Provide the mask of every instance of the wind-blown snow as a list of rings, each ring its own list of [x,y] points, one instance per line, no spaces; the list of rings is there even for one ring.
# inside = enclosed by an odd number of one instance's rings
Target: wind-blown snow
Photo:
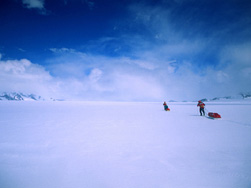
[[[195,103],[169,103],[170,112],[164,111],[161,103],[83,102],[20,102],[0,101],[0,187],[7,188],[157,188],[193,188],[197,187],[218,188],[247,188],[251,186],[251,103],[206,103],[207,110],[219,113],[223,119],[215,120],[200,116]]]

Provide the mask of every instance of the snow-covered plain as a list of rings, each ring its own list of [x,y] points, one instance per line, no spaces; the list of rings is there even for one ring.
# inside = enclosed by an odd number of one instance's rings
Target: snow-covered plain
[[[162,102],[158,103],[101,102],[34,102],[26,101],[20,102],[0,101],[0,188],[7,188],[251,188],[251,103],[206,103],[206,107],[210,111],[219,113],[223,119],[215,120],[200,116],[195,103],[168,103],[172,111],[168,112],[163,110]]]

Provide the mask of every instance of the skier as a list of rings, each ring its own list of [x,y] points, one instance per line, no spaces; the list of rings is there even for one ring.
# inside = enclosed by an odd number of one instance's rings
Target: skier
[[[164,100],[163,107],[164,105],[164,110],[167,111],[171,110],[169,109],[168,106]]]
[[[198,101],[197,107],[200,107],[200,114],[202,117],[202,113],[204,117],[205,115],[205,110],[204,112],[205,105],[202,101]]]

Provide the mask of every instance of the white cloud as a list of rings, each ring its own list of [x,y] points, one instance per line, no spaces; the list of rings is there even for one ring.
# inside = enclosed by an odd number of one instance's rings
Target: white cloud
[[[69,52],[58,54],[57,58],[51,59],[49,64],[53,64],[49,69],[60,77],[74,78],[83,84],[82,88],[78,88],[78,93],[88,93],[85,97],[98,99],[131,100],[168,100],[172,99],[177,100],[195,100],[199,98],[213,98],[217,96],[222,96],[235,95],[244,90],[250,90],[250,70],[248,64],[246,64],[246,58],[248,54],[244,53],[246,48],[240,50],[243,54],[243,60],[238,57],[222,56],[221,64],[215,67],[211,67],[200,69],[191,62],[178,62],[175,60],[169,60],[164,56],[161,58],[155,55],[159,53],[153,47],[152,51],[146,51],[143,53],[138,53],[137,58],[133,59],[128,57],[114,57],[94,56],[82,53],[75,50],[66,50]],[[244,62],[239,65],[235,63],[234,59]],[[225,64],[231,60],[231,63]],[[244,69],[244,63],[246,67]]]
[[[52,73],[54,75],[63,79],[75,78],[83,84],[83,87],[79,87],[77,93],[81,94],[83,98],[98,100],[104,99],[115,100],[157,100],[161,95],[165,96],[162,87],[155,78],[155,75],[150,72],[159,67],[151,61],[138,59],[133,59],[126,57],[121,57],[113,58],[101,56],[94,56],[82,53],[72,49],[53,49],[53,51],[58,57],[48,60],[49,67],[47,67]],[[58,53],[63,50],[65,53]]]
[[[0,61],[0,82],[2,91],[17,91],[28,92],[57,98],[91,100],[129,100],[144,101],[183,100],[195,100],[203,98],[211,98],[238,94],[240,92],[250,91],[251,79],[251,63],[249,63],[249,54],[248,48],[251,46],[247,44],[239,46],[230,46],[222,51],[220,64],[214,68],[210,67],[202,69],[194,66],[193,62],[178,62],[174,60],[163,59],[156,57],[155,49],[145,52],[133,59],[128,57],[115,57],[95,56],[83,53],[73,49],[64,48],[60,49],[51,49],[55,56],[46,62],[46,68],[42,66],[34,64],[26,59],[18,60]]]
[[[114,85],[117,91],[115,91],[122,101],[123,100],[130,100],[147,101],[149,100],[158,101],[165,97],[165,90],[163,86],[158,80],[151,76],[137,74],[119,73],[121,72],[114,74]]]
[[[101,79],[102,75],[102,71],[100,69],[96,68],[95,68],[93,69],[92,69],[90,74],[89,77],[89,78],[92,83],[96,83],[97,82]]]
[[[221,57],[222,62],[221,63],[231,62],[232,63],[239,67],[249,67],[251,64],[251,55],[250,51],[251,47],[251,42],[245,42],[247,43],[236,45],[234,45],[228,46],[222,50]]]
[[[45,8],[44,4],[44,0],[22,0],[22,2],[25,8],[30,9],[36,9],[39,14],[44,15],[49,15],[51,12]]]
[[[50,52],[51,51],[55,53],[66,53],[64,52],[69,53],[75,53],[76,51],[76,50],[68,48],[50,48]]]
[[[221,64],[218,66],[221,66],[228,78],[227,82],[225,84],[227,85],[231,85],[232,89],[239,91],[248,92],[250,92],[251,90],[251,53],[250,55],[251,43],[249,42],[247,42],[247,43],[239,45],[235,45],[229,46],[222,50],[221,57]]]
[[[52,76],[44,67],[34,64],[26,59],[16,60],[0,61],[0,77],[1,91],[14,92],[33,93],[47,98],[51,97],[58,98],[72,99],[91,100],[157,100],[161,95],[162,90],[158,83],[151,75],[147,76],[144,74],[136,74],[139,72],[133,68],[148,70],[139,66],[135,63],[122,61],[120,59],[116,59],[101,57],[85,56],[84,60],[80,53],[73,53],[73,54],[75,60],[79,60],[83,64],[76,62],[81,66],[71,69],[72,65],[76,66],[75,62],[57,64],[57,57],[55,60],[55,66],[49,67],[52,69],[68,70],[68,75],[66,77],[62,74]],[[57,73],[57,70],[53,70],[51,71]],[[66,57],[70,54],[66,53]],[[77,72],[78,76],[75,76]]]
[[[23,4],[28,8],[30,9],[31,8],[44,9],[44,0],[22,0]]]
[[[29,76],[34,76],[38,77],[49,78],[49,76],[48,74],[41,66],[33,64],[28,60],[26,59],[22,59],[20,60],[16,60],[0,61],[1,75],[15,75],[21,78]]]
[[[227,28],[224,27],[219,29],[207,28],[213,32],[208,32],[195,24],[193,28],[189,23],[191,16],[195,16],[191,10],[191,15],[178,15],[174,22],[174,16],[179,11],[172,9],[176,6],[165,6],[161,7],[157,5],[152,5],[142,2],[135,2],[128,8],[131,15],[131,21],[128,25],[131,27],[140,26],[144,32],[140,38],[137,34],[124,37],[131,43],[134,58],[136,56],[138,60],[133,62],[140,66],[142,61],[151,64],[153,68],[149,70],[149,74],[153,75],[158,80],[165,91],[167,98],[176,99],[181,99],[211,98],[218,96],[235,95],[242,91],[251,91],[250,65],[251,53],[250,54],[251,44],[249,39],[240,45],[224,46],[227,42],[225,41],[226,33],[232,33],[233,27]],[[183,16],[188,19],[179,19]],[[176,3],[183,3],[180,0]],[[174,61],[174,63],[169,62]]]
[[[40,65],[32,64],[29,60],[25,59],[20,59],[22,60],[16,60],[0,61],[0,77],[1,91],[13,92],[14,91],[20,92],[24,92],[47,95],[49,92],[49,87],[48,82],[49,84],[52,78],[48,72],[41,66]]]

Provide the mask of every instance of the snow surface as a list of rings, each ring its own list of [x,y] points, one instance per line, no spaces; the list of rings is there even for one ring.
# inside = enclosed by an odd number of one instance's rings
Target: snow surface
[[[7,188],[205,188],[251,188],[251,103],[205,103],[209,111],[219,113],[223,119],[215,120],[200,116],[195,103],[168,103],[172,111],[168,112],[163,110],[162,102],[158,103],[101,102],[34,102],[24,101],[20,102],[8,101],[0,101],[0,188]]]

